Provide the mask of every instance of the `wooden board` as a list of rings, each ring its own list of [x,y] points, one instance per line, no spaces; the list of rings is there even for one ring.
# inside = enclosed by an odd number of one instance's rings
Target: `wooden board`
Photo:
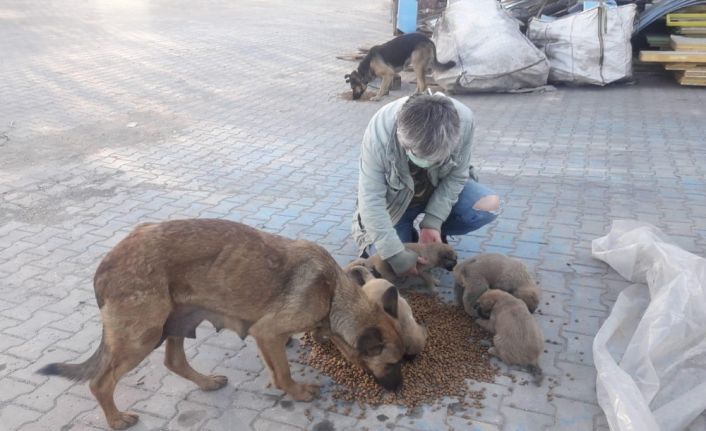
[[[698,86],[706,86],[706,78],[694,78],[684,77],[678,80],[678,81],[681,85]]]
[[[666,70],[691,70],[702,71],[700,70],[706,71],[706,64],[692,63],[668,63],[664,65]]]
[[[682,73],[684,77],[702,78],[706,78],[706,71],[683,71]]]
[[[639,57],[640,60],[646,62],[684,63],[706,63],[706,52],[698,51],[641,51]]]
[[[706,38],[690,37],[685,36],[671,35],[671,40],[670,44],[673,49],[679,51],[706,51]]]
[[[690,71],[678,71],[674,73],[677,78],[677,80],[679,80],[683,78],[695,78],[706,79],[706,72]]]
[[[667,15],[666,24],[667,26],[690,27],[706,27],[706,13],[672,13]]]
[[[676,30],[679,34],[693,36],[702,37],[706,37],[706,28],[700,27],[680,27],[682,28],[677,28]]]

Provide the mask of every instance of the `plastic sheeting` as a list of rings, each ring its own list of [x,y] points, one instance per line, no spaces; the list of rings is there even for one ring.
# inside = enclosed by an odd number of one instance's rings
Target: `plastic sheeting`
[[[684,430],[706,407],[706,260],[671,244],[660,230],[648,224],[634,221],[615,221],[608,235],[592,241],[593,256],[607,263],[623,277],[635,283],[621,292],[609,316],[596,335],[593,346],[594,363],[597,369],[597,393],[599,402],[613,431],[671,431]]]
[[[576,3],[580,0],[500,0],[501,4],[516,18],[525,23],[531,18],[540,14],[554,16],[557,14],[562,15],[566,13],[571,7],[582,7]]]
[[[495,0],[457,0],[450,3],[436,26],[433,37],[437,50],[437,56],[441,62],[451,60],[456,61],[456,66],[446,71],[435,71],[433,75],[435,82],[449,92],[458,93],[473,91],[507,91],[528,88],[540,87],[546,84],[549,68],[549,64],[544,54],[537,49],[519,30],[519,23]]]
[[[706,0],[661,0],[663,1],[656,2],[642,12],[636,25],[634,31],[634,35],[641,31],[649,25],[670,13],[676,12],[686,7],[698,5],[706,4]]]
[[[636,5],[630,4],[614,8],[599,7],[550,21],[546,21],[534,18],[529,21],[528,36],[546,54],[550,64],[549,80],[555,82],[603,85],[632,76],[632,46],[630,42],[636,13]]]

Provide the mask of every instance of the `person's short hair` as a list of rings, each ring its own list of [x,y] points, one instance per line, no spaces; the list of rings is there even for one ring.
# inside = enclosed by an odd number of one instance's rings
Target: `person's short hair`
[[[403,105],[398,113],[397,122],[397,138],[401,146],[410,151],[416,156],[433,163],[441,162],[447,159],[458,144],[460,124],[458,113],[453,103],[449,98],[442,95],[435,95],[421,94],[410,97]]]

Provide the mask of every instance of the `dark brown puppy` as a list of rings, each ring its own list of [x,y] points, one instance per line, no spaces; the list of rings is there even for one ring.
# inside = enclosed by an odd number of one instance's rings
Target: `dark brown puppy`
[[[205,391],[222,388],[228,380],[223,376],[206,376],[190,368],[184,352],[184,337],[195,337],[195,328],[206,319],[218,329],[225,328],[235,331],[243,338],[249,334],[255,338],[262,358],[271,374],[273,384],[297,400],[310,400],[318,394],[318,386],[295,382],[291,376],[284,345],[290,335],[318,328],[326,329],[347,358],[368,370],[388,389],[397,388],[402,382],[400,362],[405,352],[397,316],[397,289],[391,291],[382,307],[368,298],[349,276],[345,274],[326,250],[308,241],[290,239],[265,233],[241,224],[224,220],[194,219],[140,225],[108,253],[99,266],[94,279],[95,292],[103,323],[103,337],[98,350],[83,364],[51,364],[39,371],[45,375],[59,375],[76,380],[90,380],[90,388],[103,410],[111,428],[124,429],[136,423],[137,415],[119,411],[114,402],[113,393],[118,380],[137,365],[153,350],[166,340],[165,365],[179,375],[192,381]]]
[[[442,268],[452,272],[457,262],[457,254],[450,245],[442,243],[431,243],[427,244],[413,243],[404,243],[405,248],[414,251],[421,257],[426,258],[427,264],[417,266],[419,277],[423,279],[427,288],[434,291],[438,283],[429,271],[434,268]],[[387,280],[392,283],[396,283],[399,278],[395,273],[391,266],[378,255],[374,255],[366,259],[357,259],[351,262],[346,268],[357,265],[363,265],[376,275]]]
[[[487,351],[509,365],[525,366],[535,379],[535,384],[540,385],[542,380],[542,371],[538,363],[539,357],[543,350],[543,336],[539,326],[522,301],[506,292],[498,289],[491,289],[482,294],[475,305],[476,311],[481,318],[476,320],[477,324],[493,334],[493,346]]]
[[[434,69],[441,70],[446,70],[456,65],[454,61],[440,63],[437,59],[435,45],[429,38],[420,33],[412,33],[399,36],[381,45],[373,46],[368,53],[360,63],[357,69],[350,73],[345,75],[346,82],[350,84],[353,92],[352,99],[357,100],[365,93],[368,83],[378,77],[382,77],[382,83],[376,96],[369,100],[377,101],[387,94],[395,74],[401,71],[408,63],[413,66],[416,76],[417,85],[416,92],[421,93],[426,90],[426,82],[425,77],[426,71],[430,66]]]
[[[483,253],[462,262],[455,267],[454,272],[456,301],[459,305],[463,305],[467,313],[475,316],[474,305],[480,296],[489,289],[500,289],[524,301],[531,314],[535,311],[539,303],[540,291],[524,263],[517,259],[494,253]]]

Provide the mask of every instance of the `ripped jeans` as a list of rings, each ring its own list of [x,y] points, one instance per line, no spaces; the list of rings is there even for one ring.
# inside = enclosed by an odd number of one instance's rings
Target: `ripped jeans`
[[[498,212],[491,212],[474,209],[473,206],[482,198],[486,196],[495,194],[492,190],[473,180],[468,180],[459,196],[459,199],[453,207],[447,219],[442,225],[441,236],[455,236],[462,235],[480,228],[496,219]],[[413,223],[419,214],[423,213],[425,208],[425,204],[418,204],[416,205],[411,205],[407,209],[398,223],[394,226],[399,237],[402,242],[413,242],[412,232]]]

